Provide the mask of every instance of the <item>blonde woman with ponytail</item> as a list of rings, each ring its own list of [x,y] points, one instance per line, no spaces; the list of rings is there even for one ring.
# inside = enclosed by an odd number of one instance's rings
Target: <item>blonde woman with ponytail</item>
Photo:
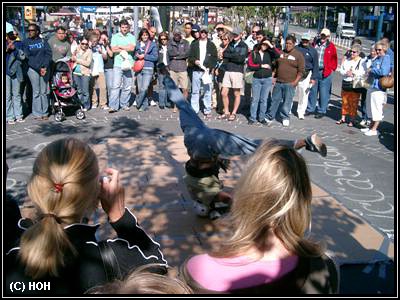
[[[323,251],[318,244],[305,237],[310,227],[311,217],[311,184],[305,160],[296,150],[275,140],[270,140],[259,147],[248,163],[247,167],[235,188],[233,203],[229,214],[225,220],[228,236],[217,246],[216,250],[208,254],[197,255],[187,260],[181,268],[181,276],[196,293],[234,293],[294,295],[307,293],[316,294],[326,294],[338,292],[338,273],[332,260],[325,256]]]
[[[79,294],[96,285],[105,283],[113,279],[110,274],[119,274],[123,276],[136,267],[150,263],[156,263],[167,266],[159,247],[160,245],[151,239],[138,224],[136,218],[125,206],[124,187],[121,185],[119,171],[110,168],[105,170],[104,178],[100,176],[96,155],[88,145],[76,139],[66,138],[51,143],[42,150],[35,161],[31,178],[28,184],[28,195],[37,208],[37,220],[21,219],[17,224],[23,231],[19,246],[11,249],[5,257],[7,292],[15,294],[17,290],[12,288],[12,282],[22,282],[27,287],[34,280],[49,283],[49,289],[42,289],[40,293],[63,294]],[[99,203],[108,216],[110,224],[117,233],[118,238],[101,243],[96,240],[95,233],[100,224],[89,225],[82,222],[93,213]],[[116,272],[112,273],[102,258],[104,252],[100,252],[100,246],[105,247],[114,258]],[[24,295],[31,293],[26,288]]]

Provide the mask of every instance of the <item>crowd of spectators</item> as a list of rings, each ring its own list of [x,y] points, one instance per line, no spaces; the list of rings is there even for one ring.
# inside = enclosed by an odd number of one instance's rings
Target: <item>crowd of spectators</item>
[[[133,104],[141,113],[158,104],[160,109],[171,108],[176,112],[174,105],[167,97],[157,66],[160,62],[168,67],[172,77],[197,113],[201,111],[206,119],[211,118],[213,109],[219,114],[218,118],[234,121],[243,101],[248,104],[249,110],[243,112],[251,126],[257,122],[267,125],[276,120],[289,127],[293,103],[297,101],[297,117],[301,120],[313,113],[317,119],[325,117],[330,101],[334,72],[338,70],[343,77],[342,97],[343,101],[343,116],[350,115],[349,127],[355,124],[368,127],[374,120],[374,126],[367,135],[376,135],[376,126],[382,118],[377,116],[386,102],[386,88],[379,84],[379,78],[390,75],[393,69],[393,52],[387,39],[383,39],[377,44],[379,53],[372,57],[364,55],[357,47],[362,41],[355,39],[351,49],[344,56],[342,61],[338,63],[338,55],[329,30],[325,28],[314,39],[308,32],[299,37],[289,33],[284,42],[281,33],[276,39],[266,34],[259,25],[254,25],[248,35],[239,26],[234,28],[218,21],[211,33],[208,27],[186,21],[171,32],[159,32],[145,19],[137,38],[132,34],[131,21],[124,19],[118,22],[119,30],[109,37],[107,32],[88,26],[82,34],[77,36],[61,25],[56,28],[54,36],[49,39],[42,39],[39,26],[33,23],[28,26],[28,37],[22,41],[12,32],[8,32],[6,45],[7,61],[7,124],[23,121],[21,90],[27,86],[23,81],[29,81],[32,90],[29,111],[37,120],[47,120],[51,112],[51,95],[48,88],[54,66],[58,60],[67,61],[71,68],[78,98],[85,112],[99,107],[113,114],[120,110],[130,110]],[[371,79],[369,87],[356,90],[345,86],[360,77]],[[361,121],[357,120],[358,103],[361,98]],[[144,62],[141,69],[134,71],[134,65]],[[356,56],[362,60],[359,64],[352,66]],[[153,90],[153,85],[157,85],[157,98]],[[357,68],[357,72],[350,72],[348,67]],[[351,50],[360,54],[352,57]],[[337,124],[346,122],[344,117]]]

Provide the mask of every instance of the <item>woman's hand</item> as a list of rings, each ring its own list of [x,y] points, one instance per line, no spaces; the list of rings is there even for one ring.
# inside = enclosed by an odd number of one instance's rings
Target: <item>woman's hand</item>
[[[103,209],[109,217],[110,222],[115,222],[119,220],[123,216],[125,211],[124,188],[121,184],[120,181],[119,171],[115,169],[109,168],[104,171],[109,176],[106,176],[101,179],[101,188],[99,196]]]

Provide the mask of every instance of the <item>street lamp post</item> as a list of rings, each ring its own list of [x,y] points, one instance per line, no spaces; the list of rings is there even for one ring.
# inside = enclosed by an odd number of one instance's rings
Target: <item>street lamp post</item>
[[[21,19],[21,23],[22,29],[21,27],[22,38],[25,39],[25,31],[24,27],[25,27],[24,21],[25,17],[25,11],[24,6],[22,6]]]
[[[204,9],[204,25],[207,26],[208,26],[208,17],[209,7],[206,6]]]
[[[285,41],[288,34],[288,25],[290,18],[290,7],[288,6],[286,6],[283,11],[284,11],[285,17],[284,30],[283,37]]]
[[[380,15],[378,21],[378,26],[377,30],[376,41],[378,41],[380,40],[382,36],[382,32],[383,22],[385,12],[385,8],[384,6],[380,6]]]

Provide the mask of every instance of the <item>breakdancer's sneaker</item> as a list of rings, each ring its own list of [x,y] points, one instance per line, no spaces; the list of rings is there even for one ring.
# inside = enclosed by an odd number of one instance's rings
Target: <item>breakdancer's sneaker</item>
[[[319,136],[315,133],[310,136],[309,136],[305,139],[306,145],[306,149],[313,152],[317,152],[320,153],[321,156],[326,157],[327,155],[327,149],[326,145]]]

